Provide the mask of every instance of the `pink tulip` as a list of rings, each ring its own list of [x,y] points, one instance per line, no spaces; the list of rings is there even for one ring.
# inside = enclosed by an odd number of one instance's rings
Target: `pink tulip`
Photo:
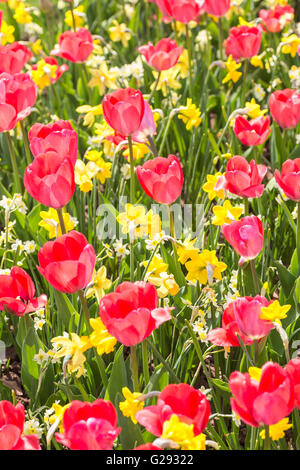
[[[20,73],[24,66],[32,57],[32,52],[25,46],[17,42],[12,43],[6,46],[0,46],[0,73],[4,72],[13,75],[17,73]]]
[[[226,55],[228,56],[232,55],[235,60],[240,59],[246,59],[258,55],[261,45],[261,35],[262,37],[261,29],[255,26],[251,27],[249,26],[244,25],[240,26],[231,28],[229,36],[225,42]]]
[[[51,51],[50,55],[55,55],[63,58],[75,63],[84,62],[86,61],[94,49],[92,36],[88,29],[84,28],[80,28],[75,32],[71,31],[67,31],[61,34],[59,40],[59,45],[55,49]]]
[[[132,137],[133,141],[140,143],[146,143],[148,140],[148,136],[153,137],[156,133],[156,126],[154,120],[153,113],[150,106],[147,101],[144,101],[145,106],[144,109],[144,113],[143,118],[139,127],[134,133],[133,131]],[[123,140],[125,140],[126,139],[125,135]]]
[[[274,176],[277,182],[280,187],[284,193],[288,198],[297,202],[300,201],[300,158],[297,158],[293,160],[286,160],[283,164],[281,171],[281,174],[276,168]]]
[[[243,144],[247,146],[255,146],[263,144],[267,139],[271,132],[270,125],[270,120],[269,116],[260,116],[256,118],[249,121],[242,116],[238,116],[235,121],[234,129],[234,133]]]
[[[299,123],[300,119],[300,93],[293,89],[286,89],[282,90],[278,90],[272,93],[269,100],[269,106],[272,117],[277,123],[280,127],[285,128],[294,128]]]
[[[169,38],[164,38],[159,41],[155,47],[151,42],[146,45],[139,47],[139,51],[145,58],[148,64],[155,69],[159,71],[167,70],[175,66],[183,50],[183,47],[179,47],[176,42],[176,41]]]
[[[238,298],[233,304],[233,310],[235,319],[239,328],[245,336],[252,340],[258,340],[262,338],[267,335],[273,327],[273,323],[269,321],[260,319],[261,311],[261,307],[267,307],[271,303],[264,297],[258,295],[255,297],[246,297]]]

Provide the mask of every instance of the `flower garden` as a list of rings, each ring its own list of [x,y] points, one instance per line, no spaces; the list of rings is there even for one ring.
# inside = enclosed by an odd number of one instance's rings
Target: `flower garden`
[[[149,450],[156,451],[300,450],[300,1],[277,0],[0,0],[0,450]]]

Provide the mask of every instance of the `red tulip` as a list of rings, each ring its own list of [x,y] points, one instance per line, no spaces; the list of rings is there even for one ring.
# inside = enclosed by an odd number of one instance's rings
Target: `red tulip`
[[[37,87],[28,74],[23,73],[12,75],[3,72],[0,76],[0,132],[8,131],[14,128],[18,122],[22,120],[30,114],[31,110],[35,103],[37,96]]]
[[[118,339],[122,343],[127,346],[133,346],[141,342],[151,334],[153,330],[157,328],[163,323],[171,319],[170,308],[158,308],[158,295],[155,288],[152,284],[145,282],[124,282],[117,287],[115,292],[105,295],[100,301],[100,306],[99,313],[102,321],[111,335]]]
[[[24,185],[29,194],[37,201],[46,206],[56,209],[64,207],[71,199],[75,190],[74,166],[70,158],[60,155],[55,151],[48,151],[37,156],[30,165],[27,166],[24,176]]]
[[[295,400],[295,407],[299,409],[300,409],[300,358],[295,358],[291,360],[290,360],[286,366],[285,365],[285,369],[289,372],[293,379],[294,384]]]
[[[86,287],[91,280],[96,260],[96,255],[93,247],[87,241],[84,235],[76,231],[72,231],[59,237],[54,241],[49,241],[39,250],[38,257],[40,266],[38,270],[51,285],[58,290],[65,293],[74,293]]]
[[[278,124],[281,128],[292,128],[296,126],[300,120],[300,94],[296,90],[290,89],[286,89],[282,90],[278,90],[272,93],[269,100],[269,106],[272,117]]]
[[[68,65],[64,64],[60,66],[59,65],[57,61],[54,57],[43,57],[43,59],[46,63],[47,64],[56,66],[55,75],[55,77],[51,77],[50,81],[52,82],[50,83],[55,83],[62,75],[65,72],[69,69]],[[37,69],[37,64],[33,64],[35,65],[32,65],[32,69],[35,70]]]
[[[146,194],[159,203],[166,204],[171,204],[180,196],[184,180],[182,169],[179,160],[173,155],[169,155],[169,158],[159,157],[152,159],[154,160],[149,160],[142,166],[138,166],[136,170],[137,176],[142,187]]]
[[[257,55],[259,52],[261,44],[261,38],[262,34],[260,29],[255,26],[252,27],[244,25],[239,26],[231,28],[229,36],[225,42],[226,55],[228,56],[232,55],[235,60],[240,59],[245,59],[250,58]]]
[[[0,450],[41,450],[38,438],[35,434],[22,436],[24,426],[25,416],[24,406],[20,403],[15,406],[8,401],[2,400],[0,403]]]
[[[169,420],[173,414],[177,415],[180,421],[190,425],[194,424],[194,434],[198,435],[202,433],[208,422],[210,414],[210,405],[205,395],[200,391],[185,383],[172,384],[165,387],[159,396],[156,405],[149,406],[137,412],[135,417],[139,423],[145,427],[148,431],[156,436],[161,436],[164,422]]]
[[[119,89],[112,93],[105,96],[102,103],[104,116],[107,123],[116,131],[125,136],[129,136],[139,129],[145,112],[145,104],[143,96],[139,90],[135,90],[131,88]]]
[[[92,36],[88,29],[84,28],[81,28],[76,31],[67,31],[61,34],[59,40],[59,45],[55,49],[51,51],[50,55],[55,55],[63,58],[75,63],[81,62],[85,62],[88,58],[94,49]]]
[[[235,121],[234,129],[234,133],[243,144],[247,146],[255,146],[263,144],[267,139],[271,131],[270,126],[270,120],[269,116],[260,116],[256,118],[249,121],[242,116],[238,116]]]
[[[241,156],[234,156],[229,161],[224,176],[219,179],[215,188],[218,189],[223,188],[236,195],[242,197],[249,197],[253,198],[260,197],[264,190],[264,185],[261,183],[267,171],[267,167],[257,163],[253,160],[249,164],[245,158]]]
[[[229,11],[230,7],[230,1],[232,0],[217,0],[219,1],[213,0],[205,0],[204,3],[204,10],[209,14],[217,17],[221,17],[223,16]]]
[[[186,24],[195,19],[200,15],[201,11],[201,7],[198,1],[194,0],[156,0],[156,2],[163,12],[167,12],[167,14],[177,21],[182,22],[180,23]]]
[[[259,382],[251,378],[249,374],[236,371],[231,374],[229,380],[229,385],[232,393],[231,404],[233,410],[245,423],[255,427],[275,424],[291,413],[294,406],[294,392],[293,381],[289,373],[279,365],[268,361],[262,368],[262,374]]]
[[[22,70],[24,66],[32,57],[32,52],[25,46],[17,42],[4,46],[0,46],[0,73],[4,72],[13,75],[18,73]]]
[[[268,302],[266,298],[261,296],[257,296],[253,298],[251,297],[244,297],[239,298],[234,302],[232,307],[235,319],[238,327],[243,334],[252,340],[258,340],[262,338],[268,334],[272,330],[273,326],[272,322],[266,320],[262,320],[260,317],[262,307],[266,307],[272,302]]]
[[[233,247],[240,257],[239,266],[246,261],[256,258],[262,249],[263,243],[263,228],[262,223],[258,217],[254,216],[246,216],[239,220],[222,226],[222,231],[225,238],[232,247]]]
[[[61,120],[45,125],[38,123],[33,125],[28,134],[31,151],[35,157],[50,151],[55,152],[60,156],[68,157],[72,162],[74,166],[77,160],[78,146],[78,139],[76,131],[74,131],[69,121],[64,121]]]
[[[270,32],[280,32],[284,27],[287,23],[291,21],[294,13],[294,9],[289,5],[280,6],[282,5],[277,5],[273,8],[268,10],[264,9],[260,10],[259,15],[262,20],[263,26]]]
[[[233,300],[227,307],[224,311],[222,318],[222,328],[216,328],[210,331],[207,336],[207,339],[214,344],[226,348],[235,347],[239,347],[240,343],[237,337],[237,333],[244,344],[248,345],[254,342],[240,330],[237,323],[234,313],[234,309],[233,307],[236,300]]]
[[[6,310],[18,316],[23,316],[24,314],[33,312],[45,306],[47,302],[47,296],[43,294],[38,297],[34,297],[35,293],[35,286],[30,276],[22,269],[16,266],[14,266],[11,270],[9,275],[0,275],[0,310]]]
[[[176,41],[169,38],[164,38],[159,41],[155,47],[151,42],[146,45],[139,47],[139,51],[145,58],[148,64],[155,69],[159,71],[167,70],[175,66],[183,50],[183,47],[179,47],[176,42]]]
[[[117,414],[113,405],[110,401],[102,399],[98,399],[92,403],[77,401],[72,401],[70,406],[65,411],[63,417],[63,433],[55,433],[56,440],[60,443],[72,450],[112,450],[114,441],[122,429],[117,427]]]
[[[281,174],[276,168],[274,176],[277,182],[280,187],[288,198],[298,202],[300,199],[300,158],[297,158],[293,160],[287,160],[282,164]]]

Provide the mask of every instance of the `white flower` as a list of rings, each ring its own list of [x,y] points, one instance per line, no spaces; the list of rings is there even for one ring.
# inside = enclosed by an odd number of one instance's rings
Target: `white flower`
[[[32,253],[34,253],[36,250],[36,242],[35,244],[34,240],[29,240],[31,241],[26,241],[24,244],[24,251],[29,254]]]
[[[43,362],[45,362],[49,361],[50,357],[52,359],[50,355],[41,349],[39,349],[39,352],[34,356],[34,360],[37,364],[42,365]]]
[[[113,245],[113,247],[116,253],[117,257],[122,257],[128,255],[130,252],[128,248],[127,250],[127,244],[123,244],[122,240],[117,240]]]
[[[254,96],[257,101],[263,101],[264,97],[265,97],[266,93],[263,88],[260,84],[254,84],[253,90]]]
[[[23,434],[26,435],[30,435],[35,434],[40,439],[43,433],[43,429],[39,422],[37,418],[32,418],[26,421],[25,421],[24,425]]]
[[[38,316],[37,315],[34,319],[34,326],[35,330],[42,330],[43,327],[46,322],[46,319],[44,318],[42,318]]]

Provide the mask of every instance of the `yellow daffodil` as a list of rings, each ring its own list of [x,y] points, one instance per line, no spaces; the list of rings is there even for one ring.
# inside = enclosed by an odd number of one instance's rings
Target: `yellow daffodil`
[[[125,212],[121,213],[117,216],[117,220],[122,227],[122,233],[126,234],[127,233],[139,237],[143,236],[144,232],[144,227],[147,223],[145,207],[143,206],[135,206],[131,204],[125,204]]]
[[[63,421],[63,417],[65,412],[69,407],[72,403],[69,403],[63,406],[58,403],[53,403],[51,407],[54,411],[51,415],[48,415],[48,414],[44,416],[44,421],[47,425],[49,423],[51,426],[57,419],[59,422],[59,432],[62,433],[64,432]]]
[[[71,333],[71,339],[67,336],[61,336],[51,339],[51,341],[58,349],[53,353],[53,357],[57,359],[66,356],[71,356],[71,357],[67,364],[67,368],[69,373],[77,372],[76,377],[80,377],[84,372],[84,363],[86,359],[85,355],[83,353],[88,349],[92,347],[90,340],[88,336],[84,336],[80,337],[75,333]]]
[[[1,25],[1,29],[0,34],[1,45],[5,45],[9,43],[13,43],[15,40],[14,33],[15,29],[14,26],[10,25],[7,24],[6,21],[3,20]]]
[[[200,109],[196,107],[196,105],[192,103],[192,99],[188,98],[187,99],[187,103],[185,107],[180,107],[180,113],[178,114],[178,118],[182,120],[186,125],[186,129],[189,130],[193,127],[198,127],[202,121]]]
[[[32,44],[31,48],[34,54],[36,55],[40,55],[43,49],[42,47],[41,40],[39,39],[37,40]]]
[[[84,120],[83,121],[83,125],[89,127],[90,127],[94,124],[95,120],[95,116],[98,116],[103,114],[102,105],[98,105],[93,107],[89,105],[83,105],[76,108],[76,111],[81,114],[85,114]]]
[[[88,289],[86,295],[87,299],[94,295],[96,296],[98,302],[98,304],[100,300],[105,294],[105,290],[107,290],[111,287],[112,283],[106,276],[107,276],[107,271],[105,266],[101,266],[101,268],[96,272],[94,274],[91,281],[91,285]]]
[[[264,68],[264,66],[261,56],[253,56],[250,60],[251,65],[255,66],[253,67],[258,67],[262,69]]]
[[[230,202],[229,200],[226,200],[223,205],[224,206],[214,206],[213,208],[213,212],[215,216],[215,217],[212,222],[213,225],[221,226],[224,224],[229,224],[233,221],[239,219],[243,212],[243,208],[239,207],[233,207]]]
[[[194,435],[194,425],[181,422],[177,415],[173,414],[170,419],[165,421],[163,424],[163,429],[161,439],[170,440],[177,443],[181,450],[205,450],[206,448],[205,442],[206,438],[204,434]]]
[[[188,271],[186,279],[190,281],[199,281],[200,284],[212,284],[214,278],[218,280],[222,280],[221,273],[228,267],[225,263],[218,261],[215,250],[211,251],[207,250],[202,250],[204,251],[192,257],[192,259],[185,264]]]
[[[49,208],[48,211],[41,211],[39,216],[43,219],[39,222],[39,226],[40,226],[47,230],[49,234],[49,238],[55,238],[62,235],[61,227],[60,227],[58,215],[56,210],[52,208]],[[75,223],[69,213],[68,214],[64,209],[63,214],[63,218],[65,226],[66,232],[72,231],[75,226]]]
[[[185,264],[186,262],[194,256],[198,254],[199,250],[194,245],[197,239],[196,238],[192,240],[190,238],[190,234],[184,241],[177,244],[177,250],[178,260],[181,264]]]
[[[281,320],[287,317],[286,313],[290,310],[291,306],[292,305],[285,305],[281,306],[277,299],[276,300],[266,307],[262,307],[261,310],[260,318],[271,322],[275,322],[281,324]]]
[[[283,419],[277,423],[269,426],[269,430],[270,436],[272,440],[277,440],[281,439],[285,437],[285,431],[291,428],[292,428],[292,424],[289,424],[289,418],[285,418]],[[262,430],[259,435],[263,439],[265,439],[265,430]]]
[[[147,277],[147,281],[148,281],[152,284],[158,288],[157,292],[160,298],[164,298],[168,295],[175,296],[179,291],[179,287],[174,278],[174,274],[168,274],[167,272],[163,272],[158,275],[160,276],[155,276],[151,275]]]
[[[119,403],[119,406],[121,411],[125,417],[127,417],[131,418],[131,419],[134,424],[137,424],[137,420],[136,420],[135,416],[138,411],[142,410],[144,406],[144,402],[138,399],[143,395],[141,393],[135,392],[131,392],[127,387],[123,387],[122,390],[123,395],[125,399],[125,401]]]
[[[214,175],[207,175],[206,177],[207,181],[202,187],[203,190],[208,193],[209,200],[211,200],[215,198],[216,197],[223,199],[224,199],[225,195],[225,193],[224,189],[220,189],[216,190],[215,187],[219,179],[222,175],[223,174],[218,172]]]
[[[293,34],[288,37],[284,37],[281,39],[281,43],[283,43],[282,47],[281,48],[281,52],[284,54],[290,54],[293,58],[297,55],[299,44],[300,46],[300,38],[295,34]]]
[[[158,82],[156,90],[158,91],[161,90],[163,94],[163,96],[167,96],[169,92],[169,89],[176,90],[180,89],[181,87],[181,83],[177,80],[177,76],[179,72],[179,70],[174,67],[168,70],[162,71]],[[152,71],[154,78],[157,79],[158,77],[159,72],[155,71]],[[155,82],[153,82],[150,88],[153,90],[155,86]]]
[[[73,18],[74,16],[75,25],[76,29],[77,27],[79,28],[83,26],[85,22],[86,18],[86,16],[84,12],[84,8],[81,4],[81,6],[79,6],[75,9],[73,9],[73,17],[71,10],[67,10],[65,14],[65,22],[70,28],[73,27]]]
[[[126,47],[128,46],[128,43],[132,36],[125,23],[123,23],[119,24],[117,20],[113,20],[112,24],[114,25],[109,28],[109,33],[110,39],[114,42],[119,42],[121,41],[123,46]]]
[[[43,59],[37,62],[37,69],[32,69],[31,71],[32,79],[42,91],[45,87],[50,86],[51,82],[51,78],[52,79],[56,78],[56,75],[58,66],[57,65],[53,65],[46,63]]]
[[[178,61],[176,65],[175,64],[174,69],[178,70],[181,77],[182,78],[187,78],[188,74],[189,66],[188,52],[187,49],[184,49],[180,56]]]
[[[13,16],[17,23],[21,24],[25,24],[32,23],[33,20],[31,15],[29,13],[28,9],[25,4],[26,3],[20,2],[17,6],[15,12],[15,13]]]
[[[227,74],[222,81],[223,85],[224,84],[231,80],[235,83],[238,81],[242,74],[243,73],[236,71],[243,65],[240,63],[238,63],[233,60],[232,55],[230,55],[225,63],[226,71],[227,69]]]
[[[96,178],[101,182],[99,183],[104,184],[106,180],[107,179],[111,177],[111,171],[112,163],[110,162],[105,162],[104,159],[100,158],[97,162],[98,171],[96,175]]]
[[[162,272],[166,272],[168,269],[168,264],[163,261],[162,257],[158,254],[155,254],[150,262],[149,267],[148,265],[148,261],[147,260],[142,262],[141,264],[145,267],[147,267],[148,266],[146,275],[147,280],[149,276],[158,277],[159,277]]]
[[[249,367],[248,374],[249,372],[250,377],[258,382],[260,382],[261,377],[262,373],[262,369],[261,368],[253,367]]]
[[[134,160],[138,160],[144,158],[145,156],[146,155],[150,153],[150,151],[148,147],[145,144],[141,143],[136,143],[132,145],[133,149],[133,158]],[[130,158],[129,157],[129,148],[127,148],[123,153],[124,157]]]
[[[90,335],[89,337],[91,345],[97,348],[97,352],[99,355],[108,354],[112,352],[117,342],[116,338],[115,338],[109,334],[106,328],[99,317],[96,319],[90,319],[90,324],[94,331]]]
[[[96,164],[90,160],[85,166],[84,162],[78,159],[76,162],[75,167],[75,182],[79,187],[82,192],[88,192],[92,190],[93,186],[92,178],[96,176],[98,172],[98,168]]]
[[[261,110],[260,105],[257,103],[256,102],[254,98],[252,98],[250,102],[246,102],[245,108],[246,106],[247,110],[247,115],[252,119],[262,116],[268,112],[268,109]]]
[[[115,71],[109,71],[106,62],[103,61],[98,69],[90,69],[90,72],[93,78],[89,81],[88,85],[91,87],[98,87],[99,92],[100,96],[104,95],[106,91],[106,88],[113,89],[117,89],[116,80],[118,77],[118,73]]]

